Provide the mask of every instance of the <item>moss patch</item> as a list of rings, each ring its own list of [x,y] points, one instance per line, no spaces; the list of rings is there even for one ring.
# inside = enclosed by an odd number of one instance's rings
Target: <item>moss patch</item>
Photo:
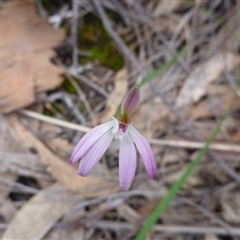
[[[87,62],[85,61],[92,60],[98,60],[102,64],[106,66],[111,68],[116,71],[122,68],[124,63],[123,59],[121,55],[117,50],[113,40],[111,38],[106,31],[103,26],[101,20],[97,17],[90,13],[84,17],[84,25],[82,29],[80,29],[79,38],[79,48],[83,50],[90,51],[92,55],[89,57],[81,57],[80,63],[83,64]]]
[[[77,92],[73,85],[71,83],[71,81],[70,83],[67,79],[65,80],[64,81],[61,86],[61,88],[62,88],[67,92],[71,94],[76,94]]]

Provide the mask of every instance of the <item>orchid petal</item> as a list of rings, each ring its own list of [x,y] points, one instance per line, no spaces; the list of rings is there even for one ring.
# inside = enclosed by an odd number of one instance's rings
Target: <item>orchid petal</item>
[[[111,143],[114,137],[114,136],[110,130],[103,135],[101,137],[87,152],[81,159],[78,170],[79,175],[84,176],[88,175],[89,173],[92,169],[97,163],[101,158]]]
[[[140,99],[140,93],[138,88],[133,88],[126,96],[123,101],[122,104],[121,108],[121,112],[122,114],[125,113],[129,114],[133,112],[136,108]]]
[[[136,170],[137,159],[135,146],[132,140],[129,136],[125,136],[120,142],[119,159],[119,183],[121,188],[125,191],[129,189],[132,183]]]
[[[80,159],[96,142],[107,132],[114,126],[114,121],[112,120],[108,122],[100,125],[96,127],[91,130],[81,138],[81,139],[76,146],[70,158],[70,162],[73,163],[74,163],[80,160]]]
[[[154,179],[156,176],[156,163],[154,155],[152,150],[149,144],[145,138],[131,125],[129,131],[129,133],[133,140],[140,154],[144,165],[147,172],[150,177],[150,178]]]

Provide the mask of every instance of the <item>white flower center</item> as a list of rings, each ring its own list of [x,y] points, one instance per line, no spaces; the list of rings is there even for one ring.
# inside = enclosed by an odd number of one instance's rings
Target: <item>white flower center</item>
[[[128,135],[128,130],[131,125],[131,123],[126,129],[126,126],[122,126],[122,124],[120,124],[116,118],[113,118],[114,124],[112,132],[114,134],[114,138],[119,140],[121,141],[123,137]]]

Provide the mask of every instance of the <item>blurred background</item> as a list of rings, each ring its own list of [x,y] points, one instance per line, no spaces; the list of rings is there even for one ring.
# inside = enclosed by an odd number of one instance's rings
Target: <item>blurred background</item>
[[[240,2],[232,0],[79,0],[0,0],[0,239],[134,239],[146,220],[174,183],[178,182],[187,166],[194,160],[224,115],[228,114],[221,125],[210,151],[202,160],[149,232],[145,239],[170,240],[228,240],[240,238],[240,92],[239,52],[240,48]],[[149,179],[140,158],[133,184],[129,191],[123,192],[118,185],[118,144],[115,140],[89,176],[83,178],[77,175],[77,165],[69,164],[69,158],[77,142],[89,129],[112,118],[125,95],[134,86],[140,86],[141,100],[138,108],[131,116],[132,124],[147,138],[155,153],[157,165],[157,180]]]

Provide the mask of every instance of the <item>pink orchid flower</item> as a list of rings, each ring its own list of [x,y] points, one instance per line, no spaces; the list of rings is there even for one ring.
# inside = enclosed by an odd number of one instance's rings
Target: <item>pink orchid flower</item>
[[[153,179],[156,177],[156,161],[152,150],[149,144],[145,138],[133,127],[129,117],[129,114],[133,112],[137,107],[140,97],[139,89],[134,87],[127,95],[123,101],[121,108],[121,114],[116,118],[114,118],[110,121],[100,125],[94,128],[82,137],[75,148],[70,158],[70,162],[73,163],[80,161],[78,170],[78,174],[82,176],[88,175],[89,173],[101,158],[114,139],[118,139],[120,141],[119,160],[119,181],[120,187],[124,190],[128,190],[132,183],[136,170],[137,158],[136,147],[141,157],[149,177]]]

